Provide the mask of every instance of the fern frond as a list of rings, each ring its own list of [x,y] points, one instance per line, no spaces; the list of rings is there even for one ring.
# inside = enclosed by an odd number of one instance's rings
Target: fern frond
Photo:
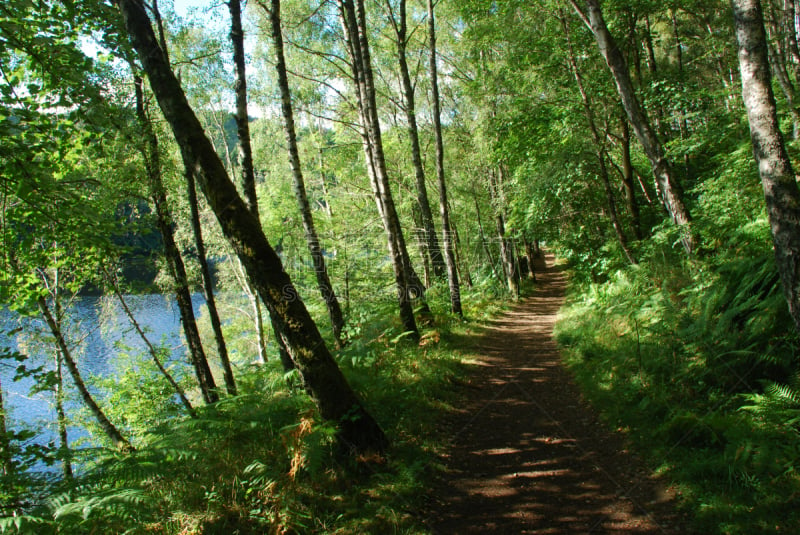
[[[51,520],[40,517],[29,515],[22,515],[11,517],[4,517],[0,518],[0,534],[29,535],[43,535],[51,533],[55,533],[55,526]]]
[[[142,489],[127,489],[107,489],[88,496],[81,496],[77,500],[61,504],[54,511],[55,520],[68,524],[71,520],[81,523],[92,518],[127,522],[138,520],[152,500]]]
[[[766,389],[765,391],[767,395],[773,398],[794,404],[800,404],[800,390],[789,385],[776,383],[771,383]]]

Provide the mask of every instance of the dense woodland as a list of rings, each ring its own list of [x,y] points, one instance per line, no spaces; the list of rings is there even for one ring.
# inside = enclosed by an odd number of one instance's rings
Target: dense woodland
[[[654,471],[681,490],[681,506],[704,533],[792,532],[800,528],[800,339],[800,194],[794,169],[800,164],[800,3],[795,0],[669,1],[637,0],[266,0],[214,2],[188,10],[165,0],[11,0],[0,3],[0,312],[7,317],[0,338],[4,377],[32,380],[53,406],[52,441],[35,441],[41,429],[0,409],[0,533],[426,533],[415,514],[446,438],[436,435],[436,423],[455,401],[470,336],[486,319],[533,288],[544,248],[567,265],[571,292],[556,333],[567,365],[612,428],[623,430]],[[76,322],[73,307],[85,295],[98,295],[127,313],[124,333],[141,351],[116,346],[106,377],[86,371],[84,333],[97,327]],[[183,344],[176,349],[154,338],[125,303],[134,295],[154,292],[171,295],[179,306]],[[206,299],[200,315],[191,306],[198,292]],[[74,428],[88,430],[83,440],[69,439]]]

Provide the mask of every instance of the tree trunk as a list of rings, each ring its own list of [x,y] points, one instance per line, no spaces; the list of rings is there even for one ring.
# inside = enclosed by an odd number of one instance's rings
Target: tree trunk
[[[256,345],[257,355],[255,361],[258,365],[266,362],[268,353],[267,342],[267,333],[264,324],[261,301],[257,293],[252,286],[244,267],[237,256],[234,273],[240,285],[248,300],[253,312],[252,318],[256,332]],[[276,338],[279,336],[275,333]]]
[[[766,201],[767,211],[772,233],[776,261],[786,300],[796,327],[800,331],[800,193],[778,124],[775,100],[771,85],[766,38],[761,7],[759,0],[732,0],[742,84],[742,94],[749,121],[754,156],[757,163]]]
[[[255,290],[247,280],[248,289],[247,293],[251,301],[251,305],[253,309],[254,317],[254,324],[256,329],[257,347],[258,355],[257,359],[259,364],[266,364],[267,356],[267,330],[264,325],[264,316],[260,298]],[[276,339],[276,343],[279,348],[281,356],[286,351],[277,331],[273,329],[273,333]]]
[[[103,270],[107,280],[111,285],[116,296],[123,310],[136,331],[138,335],[145,344],[158,370],[167,381],[176,393],[189,414],[193,418],[197,416],[195,411],[181,387],[163,365],[156,349],[147,337],[144,331],[128,306],[120,289],[117,281],[103,265]]]
[[[55,320],[44,298],[40,297],[37,302],[42,315],[56,342],[57,348],[60,352],[66,366],[71,375],[83,402],[100,425],[101,429],[117,449],[123,452],[133,451],[131,444],[124,438],[120,432],[110,421],[91,395],[81,376],[76,363],[67,344],[62,332]]]
[[[233,60],[235,77],[234,86],[236,108],[235,119],[239,144],[238,146],[241,172],[241,182],[245,200],[249,208],[257,213],[257,198],[249,124],[249,119],[247,97],[247,84],[245,63],[244,34],[241,17],[241,7],[240,0],[227,0],[231,19],[231,30],[229,36],[231,40],[233,49]]]
[[[678,68],[681,82],[683,79],[684,70],[683,59],[683,43],[681,38],[675,9],[671,8],[669,10],[675,41],[675,46]],[[686,140],[689,136],[689,127],[687,119],[687,110],[682,105],[679,111],[680,115],[679,126],[681,139]],[[685,175],[689,177],[690,171],[689,152],[684,152],[683,158],[684,162]]]
[[[643,237],[639,206],[635,193],[634,172],[630,149],[630,132],[627,119],[623,113],[621,118],[622,140],[621,138],[622,161],[622,167],[621,171],[623,187],[624,187],[627,206],[631,217],[635,238],[640,241]]]
[[[66,412],[64,406],[63,361],[64,357],[61,351],[57,346],[55,353],[55,388],[54,395],[57,423],[57,433],[59,442],[58,455],[62,465],[62,473],[64,480],[70,481],[73,477],[72,460],[72,453],[69,447],[68,426]],[[59,284],[59,269],[56,268],[51,294],[53,298],[55,313],[53,318],[59,331],[61,331],[63,312],[60,299]]]
[[[427,0],[430,53],[430,69],[432,96],[434,132],[436,149],[436,170],[439,189],[439,204],[442,229],[442,242],[444,249],[451,306],[451,311],[459,316],[463,316],[460,293],[460,289],[453,244],[444,168],[444,151],[442,129],[440,113],[440,98],[438,86],[438,78],[436,44],[436,37],[433,0]]]
[[[260,225],[254,166],[252,155],[252,147],[249,126],[246,69],[244,45],[244,33],[241,20],[241,4],[239,0],[229,0],[228,4],[231,17],[231,28],[230,37],[233,49],[234,71],[235,75],[234,88],[236,107],[236,112],[234,116],[237,127],[238,149],[240,161],[241,185],[247,207],[256,217]],[[253,304],[255,312],[255,323],[259,347],[259,358],[262,362],[266,362],[266,333],[263,320],[261,304],[257,297]],[[276,330],[275,333],[276,343],[280,346],[284,343]],[[247,291],[250,295],[257,296],[257,292],[251,288]],[[280,347],[279,352],[282,356],[286,351],[285,347]],[[252,285],[248,278],[247,284]],[[271,318],[271,324],[275,325]]]
[[[537,280],[536,276],[535,267],[536,253],[535,255],[533,244],[524,236],[523,242],[528,269],[527,277],[535,282]]]
[[[786,104],[791,116],[793,126],[792,139],[797,139],[800,134],[800,110],[797,109],[795,102],[796,89],[789,77],[786,67],[780,54],[774,47],[770,47],[769,57],[773,67],[773,71],[777,79],[786,100]]]
[[[161,233],[164,243],[166,257],[172,279],[175,285],[174,289],[181,318],[181,322],[201,394],[205,402],[209,404],[219,400],[215,382],[205,353],[194,313],[193,305],[184,263],[174,239],[174,233],[168,212],[166,196],[163,190],[163,185],[159,184],[154,188],[153,197],[157,215],[157,225]]]
[[[797,139],[800,134],[800,110],[796,108],[797,91],[789,73],[788,60],[791,55],[791,36],[794,32],[792,27],[784,28],[786,17],[784,8],[777,8],[773,5],[769,24],[767,24],[767,31],[771,33],[773,37],[770,44],[769,34],[766,36],[768,45],[768,56],[772,68],[772,72],[778,81],[785,98],[788,110],[792,119],[793,127],[792,139]],[[788,20],[789,24],[794,25],[793,19]],[[794,11],[792,6],[790,11]]]
[[[416,114],[414,90],[411,80],[406,51],[408,42],[407,31],[407,13],[405,0],[400,0],[398,9],[399,13],[399,24],[392,15],[392,23],[395,30],[401,81],[401,88],[412,151],[412,161],[415,172],[417,205],[421,222],[422,243],[427,256],[430,260],[435,277],[442,277],[445,273],[445,263],[436,233],[432,212],[427,193],[425,173],[421,153]]]
[[[323,192],[324,206],[325,211],[329,219],[333,218],[332,206],[327,183],[327,178],[325,173],[325,169],[323,153],[325,139],[321,119],[319,119],[318,124],[319,143],[318,148],[320,183]]]
[[[134,83],[136,95],[136,111],[145,139],[140,148],[144,160],[150,191],[156,214],[156,224],[162,237],[165,255],[171,277],[175,285],[174,290],[181,317],[181,322],[202,397],[207,404],[219,401],[215,383],[202,344],[194,313],[185,266],[174,238],[174,231],[161,175],[161,171],[158,142],[144,107],[142,80],[139,76],[135,76]],[[162,60],[166,63],[166,57],[161,53]]]
[[[632,84],[625,59],[605,24],[598,0],[585,0],[587,14],[583,13],[574,0],[569,1],[593,33],[603,56],[613,76],[617,90],[634,131],[648,158],[657,183],[663,205],[673,221],[683,231],[682,244],[690,256],[695,248],[695,240],[689,227],[691,216],[684,203],[682,189],[670,163],[665,157],[663,147],[639,103]]]
[[[387,444],[387,438],[375,420],[368,414],[340,371],[276,253],[267,240],[255,215],[249,210],[229,179],[222,163],[212,147],[169,66],[160,54],[147,14],[138,0],[117,0],[127,31],[148,75],[151,86],[179,147],[186,164],[194,170],[199,183],[227,238],[277,325],[291,355],[323,418],[337,422],[341,444],[355,451],[382,450]]]
[[[272,0],[269,14],[271,25],[271,35],[275,50],[278,83],[281,95],[281,106],[290,164],[292,172],[294,193],[300,210],[307,244],[314,268],[319,290],[327,307],[333,332],[337,345],[341,345],[344,319],[340,305],[330,280],[305,187],[296,135],[291,93],[289,86],[284,53],[280,14],[280,0]]]
[[[73,479],[72,456],[69,446],[67,417],[64,407],[63,362],[63,356],[61,350],[57,347],[55,353],[55,387],[54,396],[57,424],[57,432],[59,443],[59,451],[58,456],[62,465],[62,474],[65,480]],[[63,312],[60,295],[59,268],[55,268],[53,276],[54,280],[50,291],[53,301],[54,313],[54,320],[59,331],[62,331],[62,324]]]
[[[649,17],[646,13],[643,18],[645,23],[644,46],[647,51],[647,62],[651,80],[651,87],[654,94],[657,98],[661,92],[659,86],[654,83],[658,81],[658,70],[653,43],[652,33],[652,29]],[[655,113],[653,119],[656,136],[664,132],[663,127],[663,119],[664,115],[663,106],[659,103],[655,103]]]
[[[366,30],[363,0],[338,0],[354,80],[357,87],[359,112],[363,131],[362,137],[368,172],[387,236],[388,246],[396,281],[401,320],[405,331],[411,333],[412,338],[418,338],[419,334],[411,303],[417,293],[424,296],[424,287],[413,285],[409,279],[410,271],[410,263],[398,217],[392,197],[387,174],[376,102]]]
[[[492,269],[495,279],[502,284],[502,279],[496,268],[496,262],[490,250],[484,229],[481,214],[479,202],[476,189],[473,186],[473,198],[476,211],[476,215],[480,238],[482,247],[487,258],[487,260]]]
[[[492,173],[489,174],[489,190],[495,212],[495,219],[497,236],[500,244],[500,254],[504,273],[506,280],[507,286],[514,299],[518,298],[520,293],[519,282],[519,274],[515,267],[515,255],[513,243],[506,237],[504,209],[505,210],[503,194],[501,190],[503,182],[502,175],[502,165],[498,167],[499,177]]]
[[[194,176],[191,169],[186,168],[184,173],[186,181],[188,202],[190,207],[190,214],[197,255],[203,282],[204,292],[209,318],[215,337],[227,393],[232,396],[237,395],[237,389],[234,375],[221,325],[220,317],[216,305],[212,277],[206,256],[206,252],[199,212],[199,208]]]
[[[467,262],[462,253],[462,244],[459,232],[455,224],[451,219],[450,224],[450,229],[452,233],[453,241],[453,249],[460,279],[467,288],[472,288],[473,284],[471,273]]]
[[[274,317],[270,314],[270,320],[271,326],[276,337],[275,343],[278,349],[279,359],[283,368],[284,372],[288,372],[297,368],[284,342],[280,337],[280,329],[278,324]]]
[[[55,392],[54,394],[59,443],[59,452],[58,456],[62,465],[62,475],[65,480],[73,479],[72,456],[69,444],[66,413],[64,407],[64,398],[62,364],[63,358],[60,351],[56,349],[55,360]]]
[[[519,281],[519,274],[515,268],[514,253],[514,248],[512,243],[505,235],[505,222],[502,213],[497,213],[495,217],[496,221],[496,229],[500,244],[501,255],[503,268],[509,291],[514,299],[518,299],[520,294]]]
[[[582,76],[576,60],[569,31],[569,27],[565,19],[561,17],[561,22],[565,35],[569,63],[580,94],[583,107],[595,147],[600,173],[600,177],[606,196],[609,217],[621,248],[630,263],[636,265],[637,261],[630,248],[617,211],[615,197],[611,185],[606,160],[606,153],[604,145],[604,138],[600,133],[595,120],[595,116],[589,96],[585,89]]]
[[[6,418],[6,411],[3,393],[2,386],[0,383],[0,474],[5,478],[12,478],[16,472],[14,462],[10,436],[8,432]],[[17,500],[6,498],[9,503]]]

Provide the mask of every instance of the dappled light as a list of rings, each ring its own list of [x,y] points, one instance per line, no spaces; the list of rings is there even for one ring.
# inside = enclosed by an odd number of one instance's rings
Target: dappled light
[[[607,1],[599,0],[2,0],[0,4],[0,535],[140,533],[171,535],[301,534],[684,533],[735,535],[800,531],[800,0]]]
[[[665,481],[652,480],[641,460],[628,453],[623,436],[609,433],[581,398],[579,391],[563,368],[551,333],[563,298],[566,282],[563,267],[553,266],[539,276],[539,285],[532,295],[490,323],[475,345],[481,362],[491,364],[490,368],[474,366],[468,387],[469,402],[446,420],[452,446],[442,459],[447,469],[430,496],[431,525],[435,533],[685,533],[685,521],[674,513],[674,495]]]

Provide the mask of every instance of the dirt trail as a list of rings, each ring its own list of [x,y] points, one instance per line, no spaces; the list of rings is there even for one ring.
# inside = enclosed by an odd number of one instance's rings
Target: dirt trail
[[[649,478],[640,461],[627,451],[622,437],[608,432],[581,398],[578,389],[562,366],[552,332],[558,310],[563,302],[566,276],[552,265],[552,257],[546,258],[549,268],[540,274],[536,292],[494,322],[478,340],[480,359],[464,391],[465,403],[442,430],[453,437],[450,450],[443,460],[448,471],[431,492],[428,524],[434,534],[623,533],[688,533],[683,521],[674,512],[673,495],[658,482]]]

